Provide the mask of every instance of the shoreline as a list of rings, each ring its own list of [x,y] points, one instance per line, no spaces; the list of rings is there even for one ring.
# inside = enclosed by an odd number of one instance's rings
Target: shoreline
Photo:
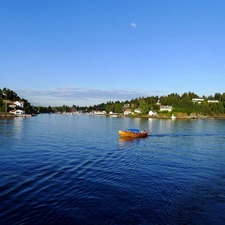
[[[12,119],[10,118],[21,117],[30,117],[33,115],[31,114],[24,114],[21,116],[22,115],[17,115],[10,113],[6,112],[8,113],[2,112],[0,112],[0,116],[1,120],[3,118],[8,118]]]
[[[1,118],[3,117],[12,118],[16,116],[12,114],[7,112],[8,113],[4,112],[0,112],[0,116]]]
[[[123,115],[119,114],[116,116],[121,117],[139,118],[151,119],[149,118],[156,119],[169,119],[174,120],[179,119],[188,119],[192,120],[197,119],[225,119],[225,115],[221,115],[211,116],[207,115],[207,116],[198,115],[194,115],[192,114],[188,116],[187,114],[179,114],[178,112],[177,116],[175,113],[176,118],[172,119],[171,116],[164,115],[158,116],[140,115]],[[14,118],[19,116],[10,113],[0,112],[0,118]],[[112,116],[110,115],[105,115],[108,116]]]
[[[150,119],[148,118],[157,119],[164,119],[177,120],[175,119],[182,120],[186,120],[205,119],[225,119],[225,115],[216,115],[212,116],[208,115],[207,116],[192,114],[188,116],[186,113],[177,113],[179,114],[174,114],[176,118],[171,118],[171,115],[160,115],[156,116],[142,115],[118,115],[118,116],[134,118],[143,118]]]
[[[167,119],[174,120],[178,119],[179,120],[191,120],[206,119],[225,119],[225,116],[200,116],[196,117],[184,116],[175,116],[177,117],[173,119],[169,116],[156,116],[158,117],[154,116],[155,117],[151,116],[126,116],[124,117],[139,118],[143,118],[150,119],[148,118],[157,119]]]

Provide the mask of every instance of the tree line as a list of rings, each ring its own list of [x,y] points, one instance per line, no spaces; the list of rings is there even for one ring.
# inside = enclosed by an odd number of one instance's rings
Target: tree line
[[[192,92],[187,92],[181,95],[174,93],[164,96],[157,96],[141,97],[133,99],[129,101],[121,102],[108,102],[105,104],[101,104],[94,107],[95,108],[103,108],[107,113],[111,111],[115,113],[119,113],[123,111],[128,105],[132,112],[136,109],[139,109],[144,116],[151,110],[155,111],[159,111],[159,105],[167,105],[173,107],[173,112],[180,112],[189,114],[194,113],[201,114],[205,116],[208,115],[223,115],[225,112],[225,93],[221,94],[219,93],[215,93],[214,96],[211,95],[207,97],[205,96],[200,97],[196,94]],[[191,101],[195,98],[200,98],[204,100],[200,103]],[[218,100],[217,103],[208,102],[208,100]]]
[[[110,101],[96,105],[91,106],[87,107],[81,107],[74,105],[71,107],[64,105],[61,107],[55,107],[50,109],[58,112],[69,112],[73,110],[84,112],[90,112],[94,110],[105,111],[107,113],[111,112],[116,113],[121,113],[128,108],[132,111],[136,109],[140,110],[142,115],[147,115],[150,110],[159,111],[159,105],[168,105],[173,107],[173,113],[177,112],[186,113],[189,115],[192,113],[200,114],[205,116],[208,115],[212,116],[215,115],[224,115],[225,111],[225,93],[221,94],[216,92],[213,97],[212,95],[208,96],[209,97],[203,96],[201,97],[196,94],[192,92],[186,92],[181,95],[174,93],[170,94],[166,96],[159,96],[139,97],[134,99],[123,101]],[[200,98],[204,100],[200,103],[191,101],[195,98]],[[218,100],[217,103],[208,102],[208,100]]]
[[[24,101],[24,109],[26,113],[33,113],[37,112],[42,113],[70,112],[73,111],[86,112],[90,112],[94,110],[105,111],[107,113],[111,112],[116,113],[120,113],[129,108],[132,112],[136,109],[140,110],[142,115],[147,115],[150,110],[159,111],[159,103],[162,105],[168,105],[173,107],[173,113],[176,112],[187,113],[189,116],[192,112],[206,116],[207,115],[224,115],[225,111],[225,94],[216,93],[207,97],[205,96],[200,97],[196,94],[192,92],[187,92],[180,95],[176,93],[172,93],[166,96],[157,96],[139,97],[134,99],[123,101],[110,101],[96,105],[90,106],[81,107],[74,104],[71,107],[66,105],[55,107],[47,106],[49,107],[39,106],[31,106],[29,102],[25,99],[21,99],[15,92],[9,89],[4,88],[2,91],[0,88],[0,111],[5,111],[5,104],[4,100],[9,100],[13,101],[20,100]],[[200,103],[191,101],[194,98],[200,98],[204,100]],[[213,103],[207,101],[210,100],[216,100],[219,102]]]

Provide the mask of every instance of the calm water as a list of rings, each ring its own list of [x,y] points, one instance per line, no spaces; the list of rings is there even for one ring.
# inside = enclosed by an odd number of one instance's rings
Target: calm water
[[[72,115],[39,115],[31,118],[17,118],[10,120],[0,120],[0,224],[205,224],[225,224],[225,120],[162,120],[146,119],[114,118],[102,116]],[[130,141],[119,140],[118,129],[134,128],[150,129],[151,133],[149,137],[145,139]]]

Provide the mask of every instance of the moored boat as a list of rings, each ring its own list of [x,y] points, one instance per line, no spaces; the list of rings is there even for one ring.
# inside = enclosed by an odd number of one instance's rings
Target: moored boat
[[[172,113],[171,119],[176,119],[176,116],[173,114]]]
[[[118,131],[120,136],[127,137],[135,137],[140,138],[147,137],[149,132],[144,131],[137,129],[129,128],[131,129],[127,129],[123,131],[120,130]]]

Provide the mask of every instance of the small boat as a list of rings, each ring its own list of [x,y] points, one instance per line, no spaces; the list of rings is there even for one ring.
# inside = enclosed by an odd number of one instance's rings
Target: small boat
[[[173,114],[172,113],[171,119],[176,119],[176,116]]]
[[[129,129],[124,130],[126,131],[122,131],[120,130],[118,131],[120,136],[126,137],[130,137],[139,138],[147,137],[149,132],[138,130],[140,129],[135,129],[131,128]]]

